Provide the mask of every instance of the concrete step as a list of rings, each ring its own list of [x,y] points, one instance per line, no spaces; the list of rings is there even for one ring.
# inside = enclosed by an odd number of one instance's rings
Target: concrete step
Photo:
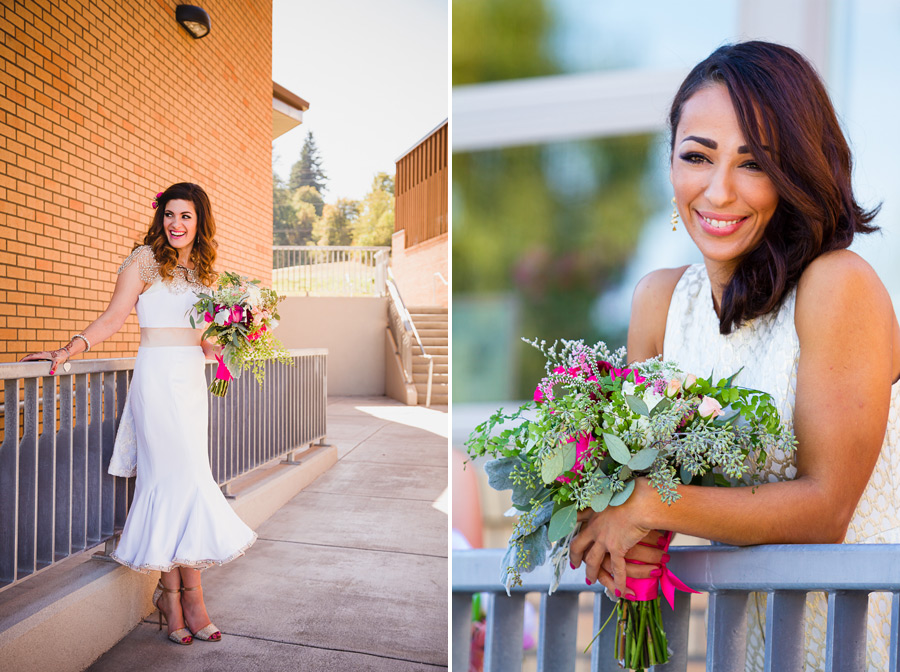
[[[429,319],[429,316],[419,316],[422,318],[413,317],[413,320],[417,329],[420,333],[424,330],[435,329],[441,330],[445,332],[448,330],[448,323],[446,320],[442,322]]]
[[[446,386],[449,382],[449,375],[445,373],[443,374],[434,373],[432,377],[432,385],[433,389],[438,385]],[[427,372],[413,372],[413,381],[417,384],[421,383],[427,385],[428,376]]]
[[[407,309],[411,314],[416,313],[438,315],[442,315],[446,316],[448,312],[448,309],[444,307],[432,306],[408,306]]]
[[[433,374],[449,374],[449,364],[434,364],[433,369]],[[427,373],[428,367],[427,363],[423,361],[422,363],[413,363],[413,373]]]
[[[429,346],[448,346],[449,342],[448,338],[421,337],[421,341],[427,352],[429,351]]]
[[[434,362],[434,366],[436,367],[449,364],[449,356],[445,354],[443,355],[434,355],[432,358]],[[427,367],[427,358],[421,355],[413,355],[412,361],[414,367],[418,365],[423,365]]]
[[[449,395],[445,394],[439,395],[435,395],[433,392],[431,400],[431,405],[434,406],[449,405]],[[426,401],[426,397],[424,393],[418,399],[418,405],[424,406]]]
[[[426,353],[434,356],[441,355],[449,355],[449,348],[446,346],[436,346],[438,345],[430,346],[426,345],[425,347]]]
[[[446,328],[441,329],[427,328],[429,329],[422,328],[416,323],[416,328],[420,338],[448,338],[448,332]]]

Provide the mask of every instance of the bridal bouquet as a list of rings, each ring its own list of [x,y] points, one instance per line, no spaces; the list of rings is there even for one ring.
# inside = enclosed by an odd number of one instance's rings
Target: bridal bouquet
[[[212,294],[200,293],[193,309],[208,324],[201,338],[214,338],[216,343],[223,346],[222,355],[215,355],[219,363],[215,378],[208,389],[214,394],[221,397],[225,395],[231,380],[240,376],[243,369],[250,369],[260,384],[265,378],[265,361],[272,358],[287,363],[291,361],[285,347],[270,333],[278,324],[277,304],[282,298],[274,290],[258,287],[260,280],[253,280],[227,271],[219,277],[217,289]],[[192,326],[196,328],[195,318],[192,314],[190,318]]]
[[[669,506],[678,501],[679,484],[726,485],[741,478],[757,483],[756,469],[772,450],[793,451],[797,441],[783,424],[769,395],[733,385],[736,374],[715,382],[682,372],[675,363],[656,358],[625,368],[625,348],[612,353],[602,341],[590,347],[582,341],[561,341],[548,348],[545,342],[528,342],[545,354],[547,374],[535,390],[534,399],[508,415],[501,409],[477,427],[466,443],[470,458],[487,455],[497,458],[485,464],[490,486],[498,490],[512,489],[512,502],[519,515],[504,560],[500,579],[507,589],[521,584],[521,575],[549,561],[554,571],[549,593],[557,589],[577,528],[576,513],[589,508],[597,512],[626,502],[634,489],[636,476],[645,476]],[[669,656],[657,592],[660,586],[671,607],[675,589],[690,590],[663,566],[661,578],[628,579],[627,586],[635,592],[636,601],[619,600],[615,657],[626,667],[639,670],[667,662]],[[667,548],[672,535],[667,532],[662,539]],[[514,426],[495,433],[495,427],[508,424]]]

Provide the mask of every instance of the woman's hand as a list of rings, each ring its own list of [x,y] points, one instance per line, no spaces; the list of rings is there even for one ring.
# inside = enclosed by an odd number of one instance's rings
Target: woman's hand
[[[223,349],[223,346],[216,345],[207,341],[202,341],[201,344],[202,349],[207,360],[215,360],[217,355],[220,355]]]
[[[53,351],[44,351],[27,355],[18,361],[20,362],[31,361],[50,361],[50,375],[54,375],[59,365],[64,365],[64,370],[68,370],[67,360],[69,359],[69,353],[64,347]]]
[[[652,497],[652,488],[644,478],[638,478],[634,492],[627,502],[617,507],[609,507],[600,513],[587,510],[578,513],[578,519],[584,525],[572,541],[570,548],[570,559],[572,566],[576,568],[584,561],[586,566],[585,574],[588,582],[598,581],[612,592],[625,596],[634,593],[626,588],[626,577],[645,578],[650,577],[661,561],[663,552],[656,544],[662,535],[641,524],[639,515],[643,500],[649,493]],[[635,561],[642,564],[636,564],[625,560]]]

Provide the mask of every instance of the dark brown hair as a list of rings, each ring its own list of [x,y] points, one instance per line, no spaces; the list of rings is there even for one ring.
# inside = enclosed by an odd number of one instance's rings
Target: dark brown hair
[[[197,279],[206,286],[211,286],[217,276],[214,270],[217,244],[215,240],[216,227],[209,199],[205,191],[198,185],[190,183],[176,183],[167,188],[159,197],[150,227],[144,238],[144,244],[150,246],[159,265],[159,272],[165,282],[172,278],[177,264],[177,251],[168,242],[164,227],[164,215],[167,203],[171,200],[185,200],[193,203],[197,218],[196,233],[190,257],[194,265]]]
[[[786,294],[795,286],[806,267],[822,253],[850,246],[855,233],[870,233],[879,229],[869,225],[881,207],[863,211],[853,195],[851,181],[852,164],[851,153],[823,83],[810,63],[796,51],[780,45],[757,40],[720,47],[691,71],[676,94],[669,115],[672,149],[684,105],[697,91],[719,83],[727,88],[740,126],[754,158],[774,184],[780,200],[759,244],[741,259],[723,293],[720,309],[720,333],[727,334],[747,321],[779,308]]]

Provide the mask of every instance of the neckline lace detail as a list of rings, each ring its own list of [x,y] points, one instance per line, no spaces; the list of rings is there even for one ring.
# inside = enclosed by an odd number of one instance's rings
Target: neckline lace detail
[[[173,274],[166,278],[162,277],[159,271],[159,265],[155,258],[151,246],[143,245],[134,249],[116,272],[120,274],[137,259],[141,279],[144,283],[152,284],[161,279],[168,289],[175,294],[181,294],[187,291],[192,291],[196,293],[203,292],[209,289],[197,279],[195,270],[187,268],[180,264],[175,267]]]

